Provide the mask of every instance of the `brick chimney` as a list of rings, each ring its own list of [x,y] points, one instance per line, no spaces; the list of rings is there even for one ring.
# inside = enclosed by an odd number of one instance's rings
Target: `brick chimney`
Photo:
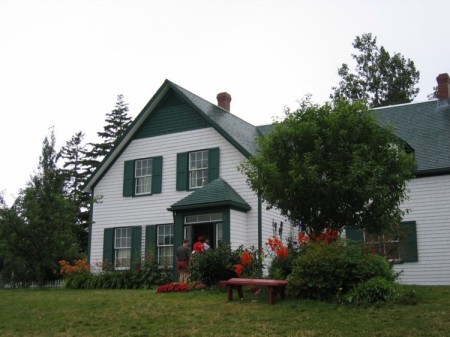
[[[440,107],[449,106],[450,104],[450,78],[448,74],[446,73],[442,73],[444,74],[439,74],[437,78],[436,78],[438,85],[438,106]]]
[[[226,92],[222,92],[222,93],[217,94],[217,105],[222,108],[228,111],[230,111],[230,109],[231,95]]]

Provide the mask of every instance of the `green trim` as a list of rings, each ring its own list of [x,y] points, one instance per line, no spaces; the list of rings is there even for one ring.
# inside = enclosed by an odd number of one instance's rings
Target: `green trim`
[[[148,225],[146,226],[145,243],[145,251],[148,252],[148,251],[156,248],[157,246],[157,226],[155,225]]]
[[[418,251],[417,242],[416,221],[404,221],[406,222],[401,222],[399,227],[400,231],[399,235],[405,234],[405,237],[402,241],[400,238],[400,252],[401,262],[418,262]]]
[[[136,226],[132,227],[131,248],[130,268],[132,268],[136,265],[141,262],[141,247],[142,227],[140,226]]]
[[[354,241],[363,241],[364,239],[363,229],[359,228],[356,228],[352,226],[347,226],[346,225],[345,230],[346,239]]]
[[[231,244],[231,228],[230,217],[231,219],[230,213],[230,209],[226,209],[222,211],[223,216],[222,220],[223,238],[223,242],[226,243]]]
[[[135,161],[133,160],[129,160],[131,161],[125,161],[124,164],[123,188],[123,196],[126,197],[132,197],[134,193],[133,194],[134,188],[134,167]]]
[[[208,149],[208,177],[209,183],[219,178],[220,157],[220,149],[218,148],[210,148],[212,149]]]
[[[152,181],[151,192],[152,194],[161,193],[162,189],[162,171],[163,159],[162,155],[157,157],[153,157],[152,160]]]
[[[174,211],[176,212],[181,211],[185,211],[202,210],[217,207],[227,207],[235,210],[247,212],[252,208],[250,206],[235,202],[231,201],[221,201],[219,202],[214,202],[198,204],[194,204],[177,206],[173,206],[167,209],[169,211]]]
[[[184,226],[183,220],[184,216],[182,212],[178,213],[174,213],[174,261],[176,261],[176,254],[178,247],[182,246],[183,238],[183,231],[184,229],[183,224]],[[173,281],[178,281],[178,274],[176,268],[176,263],[174,263],[173,274]]]
[[[188,190],[188,155],[187,151],[182,153],[178,153],[177,156],[177,163],[176,184],[176,190],[179,191],[183,191]]]
[[[258,195],[258,235],[258,250],[261,250],[262,246],[262,199],[260,195]]]
[[[91,256],[92,238],[92,234],[93,216],[94,198],[93,199],[94,191],[95,190],[92,190],[90,203],[89,222],[88,242],[87,252],[88,256],[87,255],[88,261],[87,260],[89,266],[91,262]]]
[[[107,263],[108,264],[114,265],[114,228],[106,228],[108,229],[104,229],[103,248],[103,262]]]
[[[450,167],[444,167],[446,168],[433,169],[427,170],[423,170],[414,172],[416,178],[428,177],[433,176],[437,176],[450,174]]]

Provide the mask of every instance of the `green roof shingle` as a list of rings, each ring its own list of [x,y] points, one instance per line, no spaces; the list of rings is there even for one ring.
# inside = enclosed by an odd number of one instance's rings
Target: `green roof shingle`
[[[219,177],[219,178],[206,185],[173,204],[168,210],[171,211],[175,211],[213,207],[227,206],[244,211],[247,211],[251,209],[250,205],[245,200],[223,179]]]
[[[419,103],[412,103],[375,109],[372,111],[381,126],[393,126],[396,135],[411,146],[414,150],[417,166],[416,174],[421,175],[450,171],[450,107],[438,107],[436,100]]]

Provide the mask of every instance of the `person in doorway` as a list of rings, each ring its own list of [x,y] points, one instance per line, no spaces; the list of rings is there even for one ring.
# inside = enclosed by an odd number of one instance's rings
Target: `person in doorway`
[[[209,239],[205,239],[204,244],[204,251],[206,251],[210,249],[210,241]]]
[[[193,248],[193,252],[198,253],[203,253],[204,249],[204,238],[201,234],[200,237],[199,235],[196,243],[195,241]]]
[[[179,282],[182,283],[187,283],[189,280],[189,266],[191,255],[190,246],[189,248],[190,241],[186,239],[185,239],[180,247],[178,247],[176,254],[176,258],[177,270],[179,274]]]

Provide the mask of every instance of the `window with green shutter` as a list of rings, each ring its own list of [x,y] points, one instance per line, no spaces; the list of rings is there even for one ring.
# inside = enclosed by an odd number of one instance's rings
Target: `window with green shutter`
[[[212,148],[210,149],[181,153],[177,154],[177,178],[176,189],[179,191],[199,188],[218,178],[219,177],[220,157],[219,148]]]
[[[355,241],[363,241],[370,246],[373,252],[384,256],[394,263],[418,262],[418,257],[416,223],[415,221],[408,221],[402,222],[394,230],[388,231],[387,230],[375,233],[370,233],[366,230],[361,229],[357,229],[351,226],[346,227],[345,231],[347,239]]]
[[[116,270],[124,270],[128,269],[135,264],[140,262],[141,258],[141,233],[142,229],[139,225],[134,227],[129,227],[109,228],[104,230],[103,259],[106,264]]]
[[[162,157],[155,157],[151,158],[147,158],[128,161],[125,161],[124,166],[123,195],[125,197],[148,195],[157,193],[161,193],[162,187]]]

